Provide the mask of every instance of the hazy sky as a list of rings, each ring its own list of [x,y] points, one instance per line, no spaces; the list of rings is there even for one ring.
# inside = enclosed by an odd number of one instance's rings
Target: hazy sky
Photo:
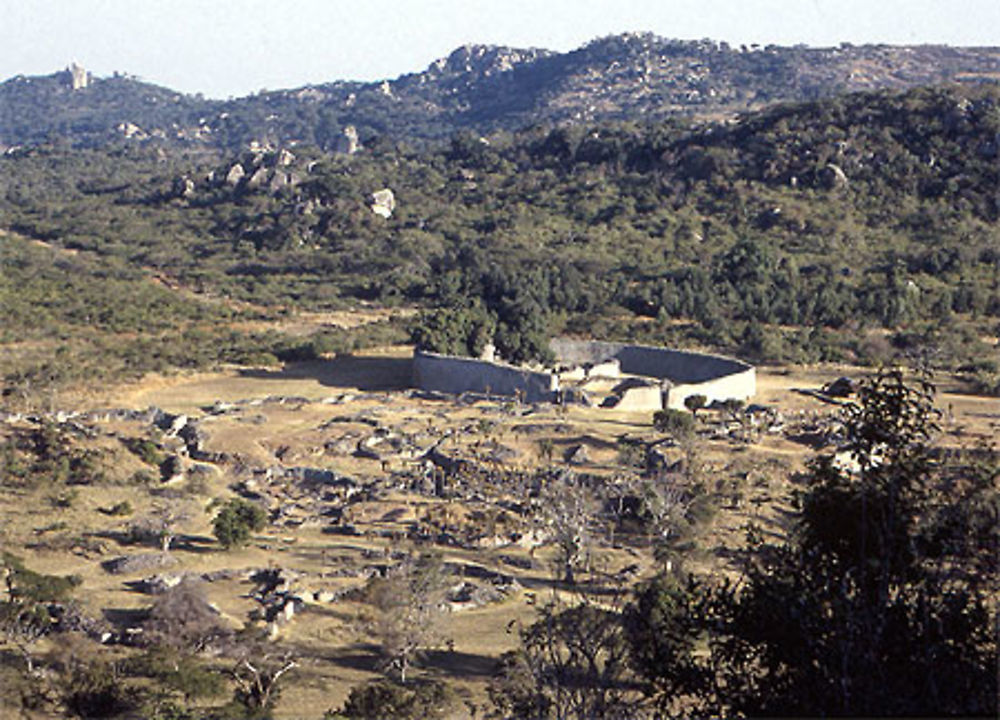
[[[650,31],[667,38],[724,40],[731,43],[834,45],[840,42],[906,44],[1000,45],[1000,0],[381,0],[0,0],[0,80],[18,74],[46,74],[65,67],[73,58],[100,76],[121,70],[178,90],[220,97],[341,79],[372,80],[418,71],[462,44],[477,43],[570,50],[596,37],[627,31]]]

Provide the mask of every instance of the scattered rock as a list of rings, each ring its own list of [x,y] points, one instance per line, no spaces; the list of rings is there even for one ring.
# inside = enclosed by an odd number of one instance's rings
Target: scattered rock
[[[161,594],[181,583],[184,576],[172,574],[159,574],[141,580],[137,585],[141,592],[154,595]]]
[[[579,444],[569,449],[565,456],[566,463],[567,462],[574,465],[583,465],[588,464],[591,460],[587,446],[583,444]]]
[[[230,186],[235,187],[242,181],[246,174],[246,173],[243,167],[240,163],[235,163],[226,174],[225,182]]]
[[[176,564],[176,560],[170,555],[166,553],[153,552],[147,553],[125,555],[102,563],[102,568],[109,573],[118,575],[144,573]]]
[[[393,191],[387,187],[372,194],[372,201],[371,209],[375,214],[387,219],[391,217],[396,205],[395,197]]]

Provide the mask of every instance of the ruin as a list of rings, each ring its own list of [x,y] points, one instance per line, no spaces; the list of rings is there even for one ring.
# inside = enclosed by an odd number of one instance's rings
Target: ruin
[[[652,346],[556,338],[550,345],[557,361],[554,369],[528,369],[492,360],[442,355],[418,350],[414,352],[413,383],[418,389],[457,394],[466,392],[517,397],[527,402],[562,402],[597,406],[625,411],[654,411],[667,408],[682,409],[687,396],[703,395],[708,403],[737,399],[745,402],[756,393],[756,368],[735,358]]]

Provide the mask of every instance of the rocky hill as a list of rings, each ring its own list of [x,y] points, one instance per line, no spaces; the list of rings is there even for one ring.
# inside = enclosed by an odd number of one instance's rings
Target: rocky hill
[[[181,94],[122,75],[74,84],[70,70],[43,77],[19,76],[0,84],[0,147],[60,140],[83,146],[103,145],[116,139],[201,145],[232,150],[257,142],[266,145],[309,143],[332,149],[344,143],[344,129],[355,126],[363,141],[377,136],[414,141],[446,137],[463,130],[484,134],[537,124],[594,123],[618,120],[657,120],[676,115],[719,118],[778,102],[821,98],[853,91],[951,83],[995,83],[1000,81],[1000,48],[957,48],[942,46],[734,47],[718,42],[669,40],[649,34],[628,34],[598,39],[570,53],[466,45],[420,72],[377,83],[341,81],[220,101]]]

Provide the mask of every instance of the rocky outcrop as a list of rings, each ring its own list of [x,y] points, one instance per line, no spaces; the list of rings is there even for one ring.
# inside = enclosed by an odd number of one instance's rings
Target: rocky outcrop
[[[358,152],[361,148],[358,134],[356,128],[352,125],[348,125],[343,131],[341,136],[338,138],[334,148],[335,152],[341,154],[352,155]]]
[[[396,206],[396,202],[394,194],[392,190],[388,188],[384,188],[372,194],[372,202],[371,209],[373,213],[387,219],[391,217]]]
[[[242,181],[246,174],[246,173],[241,163],[235,163],[229,170],[225,178],[225,182],[230,186],[235,187]]]
[[[67,67],[71,88],[75,91],[85,89],[90,85],[90,73],[83,67],[74,61]]]

